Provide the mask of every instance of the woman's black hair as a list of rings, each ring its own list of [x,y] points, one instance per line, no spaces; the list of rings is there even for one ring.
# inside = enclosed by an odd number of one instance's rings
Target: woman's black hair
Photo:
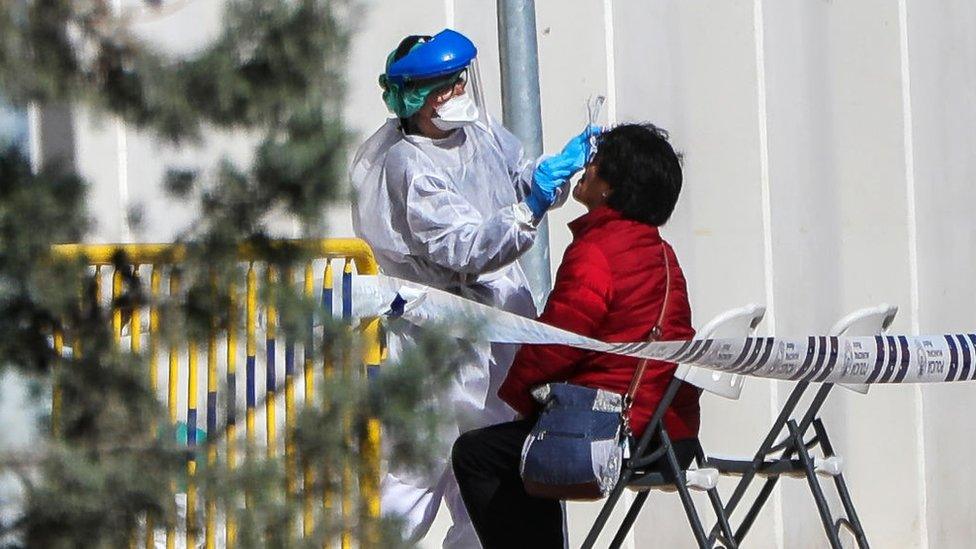
[[[624,217],[655,226],[663,225],[670,217],[675,207],[682,185],[681,156],[669,145],[667,132],[649,123],[619,125],[597,137],[597,151],[594,159],[599,177],[608,183],[611,190],[607,199],[608,206],[622,213]]]

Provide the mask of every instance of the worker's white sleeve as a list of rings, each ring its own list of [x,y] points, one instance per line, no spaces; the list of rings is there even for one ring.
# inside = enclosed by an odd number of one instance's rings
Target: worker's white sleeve
[[[525,204],[519,203],[504,207],[487,218],[453,189],[453,184],[433,175],[418,175],[409,179],[406,201],[407,222],[414,241],[414,247],[421,247],[428,259],[439,265],[460,273],[477,275],[509,265],[532,246],[536,233],[531,213]],[[484,185],[497,185],[505,182],[483,181]]]
[[[493,118],[489,116],[492,131],[503,155],[510,174],[511,174],[517,195],[521,202],[530,193],[535,170],[539,162],[546,158],[545,155],[535,158],[526,158],[522,145],[516,137]],[[572,192],[568,183],[557,190],[555,201],[549,209],[554,209],[562,206]]]
[[[523,146],[519,140],[493,117],[489,115],[488,119],[492,134],[503,156],[518,197],[521,202],[528,195],[531,189],[532,178],[538,159],[525,157]]]

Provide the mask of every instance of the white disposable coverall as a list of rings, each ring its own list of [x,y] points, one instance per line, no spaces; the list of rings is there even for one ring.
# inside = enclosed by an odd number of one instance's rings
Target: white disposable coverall
[[[449,137],[437,140],[417,135],[406,135],[399,129],[399,119],[390,119],[358,149],[350,173],[356,196],[353,214],[354,232],[370,244],[384,273],[445,290],[525,316],[535,317],[536,312],[525,274],[516,259],[532,245],[536,232],[530,209],[520,202],[529,191],[535,160],[523,158],[522,146],[511,133],[488,117],[488,128],[479,122],[454,131]],[[453,427],[445,435],[445,449],[463,431],[514,419],[514,412],[497,397],[497,390],[512,362],[517,346],[496,344],[480,348],[461,341],[466,359],[459,362],[449,395],[438,396]],[[413,540],[426,534],[444,497],[454,523],[444,542],[445,547],[480,547],[460,497],[445,450],[437,478],[423,478],[405,471],[389,471],[383,482],[383,511],[404,518]],[[390,336],[390,356],[412,341],[411,327]]]

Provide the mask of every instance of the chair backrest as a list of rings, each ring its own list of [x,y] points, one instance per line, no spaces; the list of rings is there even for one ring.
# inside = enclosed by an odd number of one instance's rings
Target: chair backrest
[[[844,335],[851,336],[872,336],[885,332],[893,321],[898,311],[898,307],[884,303],[877,306],[860,309],[849,314],[842,318],[831,327],[829,335],[836,336]],[[869,389],[869,384],[839,384],[845,388],[863,394],[867,393]]]
[[[695,339],[726,338],[744,338],[752,335],[766,313],[764,305],[750,304],[745,306],[727,311],[715,317],[697,332]],[[707,391],[731,399],[737,399],[741,392],[744,379],[739,375],[726,373],[682,364],[678,366],[674,376]]]

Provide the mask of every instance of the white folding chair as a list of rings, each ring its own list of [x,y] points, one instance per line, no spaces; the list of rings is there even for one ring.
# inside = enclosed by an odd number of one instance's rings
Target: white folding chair
[[[699,444],[696,450],[695,460],[696,468],[685,470],[681,468],[662,419],[683,383],[695,385],[704,391],[732,399],[739,398],[742,385],[741,377],[680,364],[681,360],[690,360],[705,353],[711,343],[705,340],[712,338],[737,338],[750,336],[764,316],[765,307],[757,305],[748,305],[719,315],[703,327],[685,352],[675,360],[680,363],[673,377],[630,458],[623,465],[620,480],[605,502],[582,547],[591,548],[596,542],[625,487],[638,492],[609,547],[620,547],[634,523],[651,490],[677,491],[699,546],[710,547],[716,540],[709,540],[690,495],[690,490],[706,491],[723,534],[715,537],[729,548],[737,547],[716,488],[719,471],[704,466],[705,456]],[[665,460],[666,472],[651,468],[660,458]],[[659,444],[658,448],[649,448],[656,434]]]
[[[816,382],[828,369],[815,365],[806,372],[801,370],[795,386],[759,449],[752,458],[709,456],[705,461],[708,467],[717,469],[724,475],[742,476],[725,508],[726,521],[732,515],[756,474],[765,477],[765,482],[734,534],[734,542],[740,545],[781,476],[806,477],[829,541],[833,548],[841,548],[839,534],[842,527],[852,532],[860,548],[868,548],[868,543],[843,476],[843,459],[835,454],[823,423],[818,414],[834,384],[822,384],[799,422],[791,418],[803,394],[811,382]],[[859,310],[844,317],[831,328],[830,335],[820,337],[820,349],[829,344],[838,355],[836,336],[876,335],[879,346],[886,344],[882,335],[897,315],[897,307],[883,304],[878,306]],[[832,477],[846,515],[834,522],[817,475]],[[727,525],[718,521],[711,530],[710,539],[714,540],[726,535]],[[841,385],[860,394],[867,392],[868,385]],[[803,440],[809,427],[814,429],[814,436],[808,441]],[[819,448],[823,456],[814,456],[810,451]]]

